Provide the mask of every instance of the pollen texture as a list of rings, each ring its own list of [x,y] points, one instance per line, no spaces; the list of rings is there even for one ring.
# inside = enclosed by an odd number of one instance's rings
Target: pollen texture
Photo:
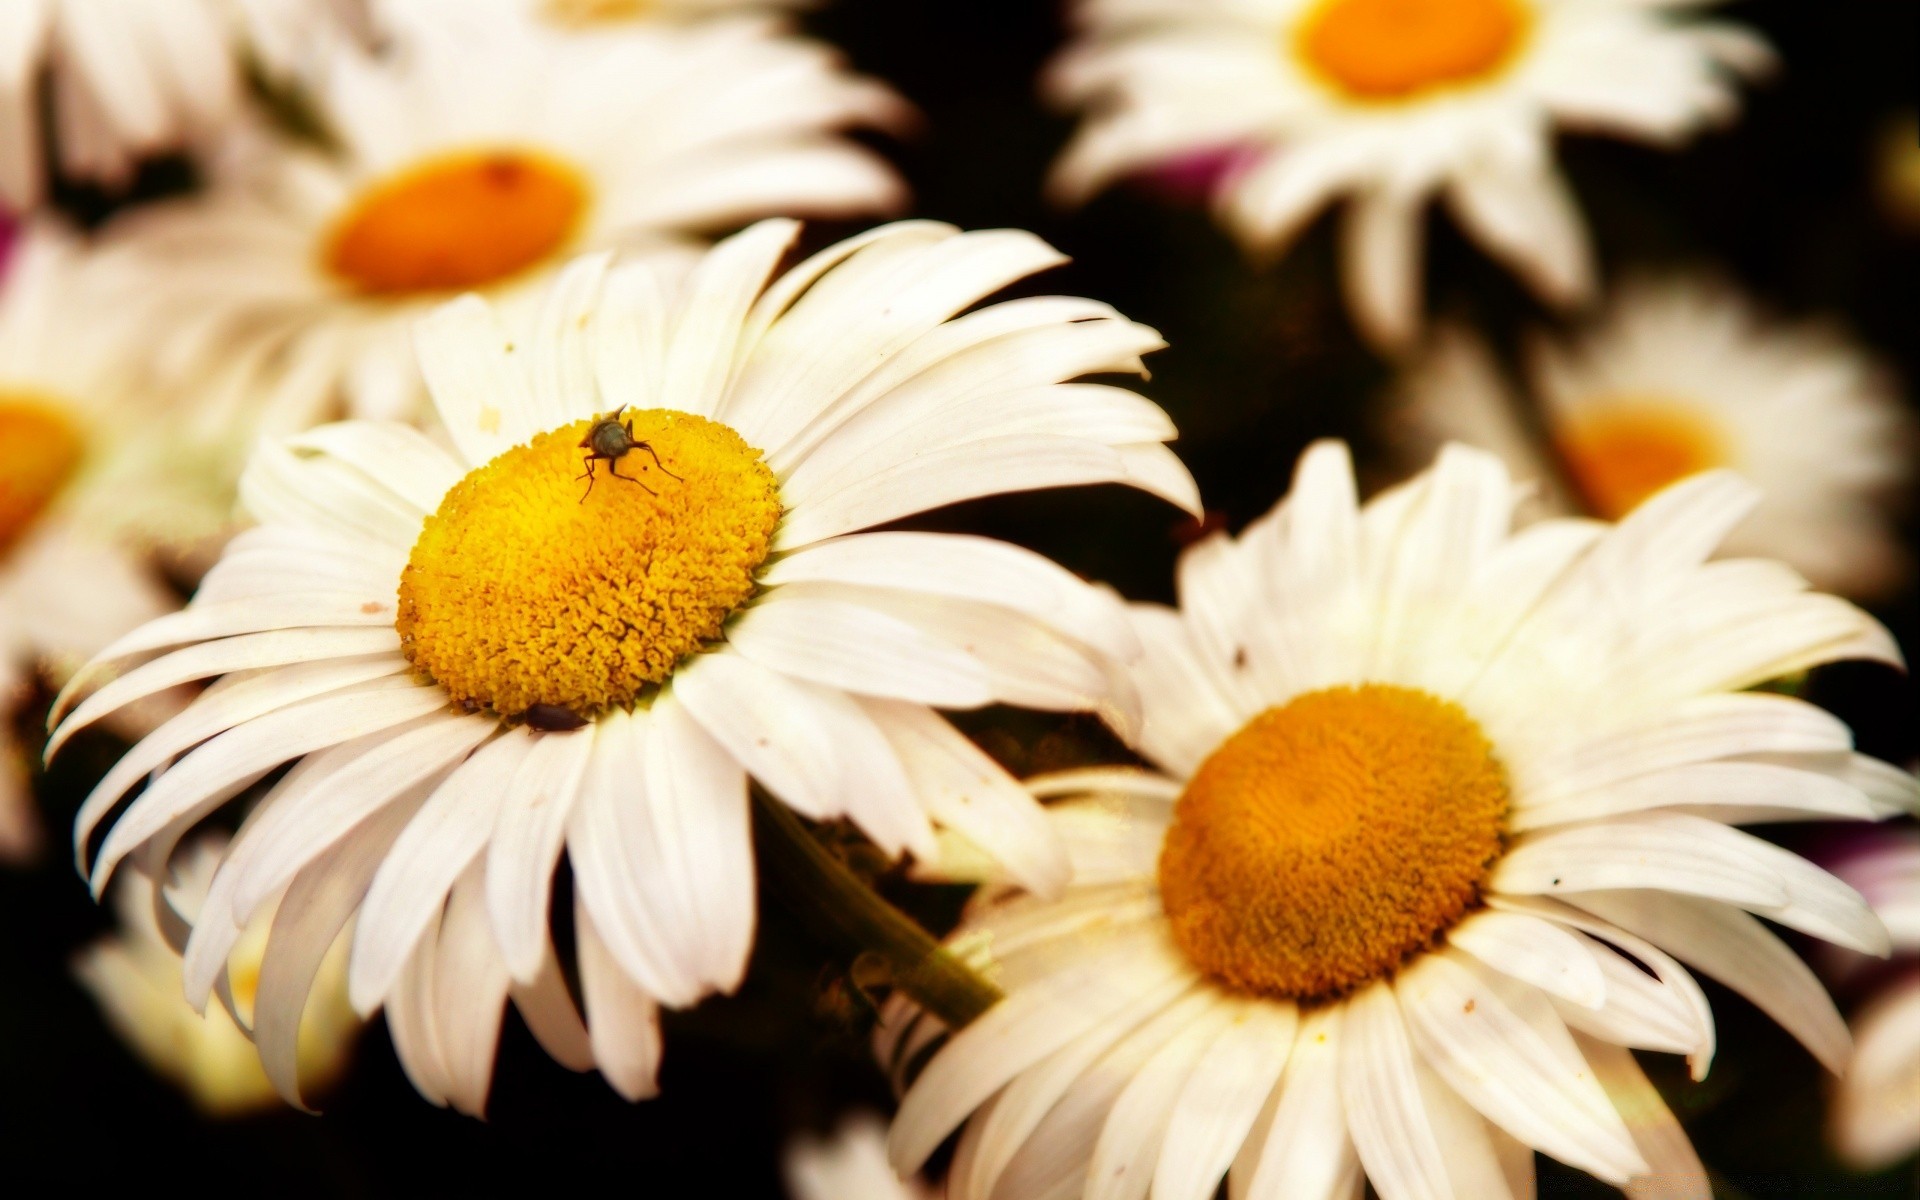
[[[590,493],[581,441],[591,426],[586,420],[540,435],[467,474],[426,521],[401,579],[396,625],[409,660],[464,705],[516,717],[534,704],[556,705],[583,716],[634,700],[646,686],[663,682],[682,659],[719,635],[726,618],[755,592],[755,573],[768,554],[781,509],[776,479],[757,451],[726,426],[684,413],[650,410],[626,413],[636,440],[647,442],[660,459],[637,447],[611,462],[598,460]]]
[[[1522,0],[1324,0],[1307,15],[1295,34],[1295,51],[1310,70],[1353,98],[1372,101],[1403,101],[1433,90],[1462,85],[1495,73],[1515,54],[1530,24],[1530,15]]]
[[[452,154],[426,161],[373,185],[336,221],[323,250],[328,272],[365,293],[390,295],[463,290],[495,283],[555,255],[571,238],[589,201],[586,183],[575,169],[537,151],[495,150]]]
[[[46,508],[80,463],[83,448],[81,438],[70,422],[55,409],[32,399],[0,395],[0,554],[10,548]]]
[[[1504,773],[1480,729],[1461,708],[1417,690],[1381,685],[1315,691],[1261,713],[1219,747],[1197,771],[1179,801],[1159,861],[1160,887],[1177,943],[1199,968],[1236,990],[1305,1000],[1333,998],[1393,971],[1477,905],[1488,874],[1501,849],[1508,794]]]
[[[1569,421],[1557,438],[1558,450],[1572,480],[1594,513],[1609,520],[1625,516],[1652,494],[1694,473],[1729,464],[1724,437],[1717,427],[1689,407],[1680,403],[1649,400],[1606,403]]]

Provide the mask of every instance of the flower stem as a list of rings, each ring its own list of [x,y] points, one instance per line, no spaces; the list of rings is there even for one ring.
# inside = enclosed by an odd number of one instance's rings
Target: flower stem
[[[940,946],[924,929],[877,894],[813,836],[791,809],[755,789],[760,861],[786,905],[818,934],[844,949],[876,955],[889,966],[890,982],[955,1030],[971,1022],[1000,999],[1002,992]]]

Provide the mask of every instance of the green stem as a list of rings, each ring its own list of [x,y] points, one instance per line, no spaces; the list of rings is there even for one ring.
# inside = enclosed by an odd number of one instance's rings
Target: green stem
[[[820,843],[789,808],[755,789],[760,862],[786,905],[819,934],[847,951],[875,954],[888,964],[891,982],[956,1031],[976,1018],[1001,998],[1001,991],[941,947],[933,937],[862,882],[841,860]]]

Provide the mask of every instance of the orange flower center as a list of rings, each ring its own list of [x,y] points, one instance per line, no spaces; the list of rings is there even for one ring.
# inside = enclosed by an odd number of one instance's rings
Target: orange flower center
[[[363,292],[378,295],[456,291],[487,286],[554,256],[570,241],[587,206],[589,193],[584,178],[569,165],[535,151],[489,150],[454,153],[423,162],[374,184],[349,207],[330,232],[323,253],[326,270]]]
[[[1678,403],[1653,399],[1610,402],[1569,421],[1557,438],[1558,450],[1574,483],[1593,513],[1610,521],[1625,516],[1652,494],[1689,475],[1727,464],[1729,457],[1722,431],[1696,411]]]
[[[84,447],[79,433],[57,408],[32,396],[0,394],[0,554],[11,548],[44,511],[78,467]]]
[[[1417,690],[1373,684],[1316,691],[1261,713],[1221,745],[1195,773],[1179,801],[1159,859],[1160,889],[1176,940],[1197,967],[1231,987],[1252,993],[1308,1000],[1336,997],[1391,972],[1477,906],[1490,869],[1500,853],[1509,793],[1502,768],[1476,723],[1459,707]]]
[[[1296,29],[1294,50],[1309,69],[1349,96],[1364,101],[1398,101],[1491,76],[1514,56],[1530,24],[1530,14],[1522,0],[1322,0]]]

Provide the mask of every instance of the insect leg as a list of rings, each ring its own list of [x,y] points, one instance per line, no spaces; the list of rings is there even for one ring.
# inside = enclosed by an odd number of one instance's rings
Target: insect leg
[[[674,479],[683,481],[683,478],[666,468],[655,450],[649,443],[643,441],[635,443],[635,449],[645,449],[652,457],[657,467]]]
[[[614,477],[636,483],[652,495],[659,495],[656,491],[637,478],[619,474],[617,469],[618,459],[609,460],[609,471]]]

